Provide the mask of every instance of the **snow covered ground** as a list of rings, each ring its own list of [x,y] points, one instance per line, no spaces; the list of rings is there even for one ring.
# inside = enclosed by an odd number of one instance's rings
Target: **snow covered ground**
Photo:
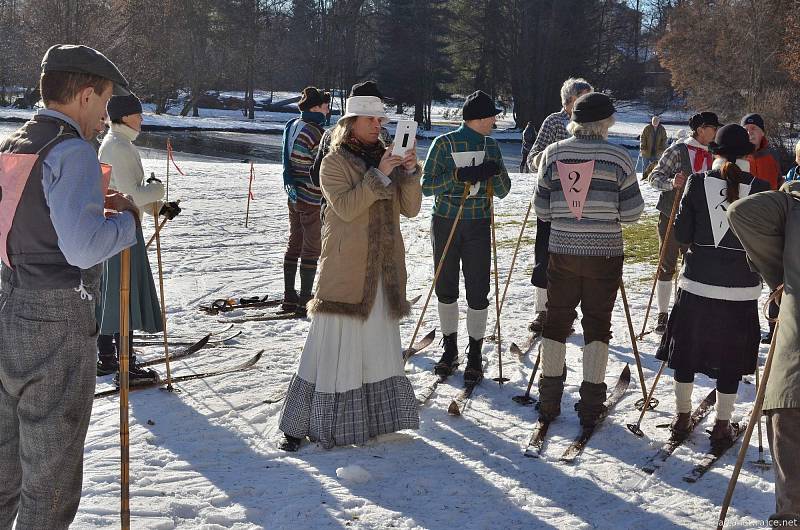
[[[535,223],[530,223],[502,316],[503,373],[512,380],[502,388],[490,380],[499,371],[494,345],[486,344],[483,351],[490,360],[487,376],[462,417],[449,416],[446,408],[463,383],[460,373],[440,388],[421,412],[421,429],[384,436],[364,446],[325,450],[311,444],[292,455],[277,450],[279,405],[263,402],[286,389],[309,327],[309,321],[260,322],[237,325],[244,333],[228,346],[205,349],[191,359],[171,365],[175,375],[204,371],[240,362],[259,349],[267,350],[259,364],[251,371],[176,385],[179,393],[145,390],[131,394],[131,508],[134,528],[167,529],[340,528],[593,528],[626,529],[711,528],[715,522],[735,458],[734,451],[695,485],[681,480],[709,443],[701,427],[658,473],[648,476],[637,468],[668,437],[668,430],[655,426],[669,422],[674,405],[671,379],[666,373],[656,393],[662,404],[643,421],[644,439],[633,436],[624,426],[639,416],[632,404],[641,396],[621,301],[615,311],[607,381],[610,388],[627,362],[634,371],[629,391],[574,465],[559,464],[558,457],[579,428],[573,408],[581,378],[581,323],[568,343],[568,377],[561,418],[553,426],[542,460],[527,459],[521,454],[537,415],[533,408],[517,405],[511,398],[524,392],[534,358],[518,359],[506,349],[510,340],[524,341],[534,302],[530,281]],[[285,204],[279,164],[257,164],[249,229],[244,224],[249,167],[241,164],[175,155],[187,176],[171,175],[171,197],[182,198],[183,213],[164,228],[163,243],[170,333],[193,337],[225,325],[196,310],[199,303],[226,296],[261,295],[279,296],[282,290],[282,258],[287,237]],[[74,528],[116,526],[119,506],[119,399],[97,399],[86,443],[83,498]],[[774,507],[772,473],[745,464],[728,521],[757,528]],[[402,221],[409,274],[409,297],[427,293],[433,274],[429,229],[431,200],[426,198],[419,217]],[[513,175],[513,192],[497,204],[500,279],[504,281],[533,185],[529,175]],[[625,280],[637,331],[641,327],[653,266],[627,264]],[[408,375],[419,391],[438,356],[435,344],[408,363]],[[660,364],[653,358],[657,338],[650,333],[640,345],[648,386]],[[747,415],[754,397],[754,386],[743,384],[734,418]],[[145,169],[164,177],[164,152],[146,151]],[[402,322],[402,337],[408,342],[423,302],[418,302],[410,318]],[[700,375],[693,400],[697,404],[713,385]],[[425,316],[424,332],[438,326],[434,299]],[[655,193],[646,186],[647,214],[654,214]],[[158,356],[159,347],[147,347],[142,358]],[[755,435],[747,460],[757,459]],[[110,376],[98,381],[98,388],[110,386]],[[152,219],[146,219],[146,234],[152,230]],[[467,336],[462,318],[461,338]]]

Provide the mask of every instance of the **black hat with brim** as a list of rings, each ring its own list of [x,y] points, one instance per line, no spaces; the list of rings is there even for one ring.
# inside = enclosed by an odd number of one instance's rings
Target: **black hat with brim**
[[[701,127],[708,126],[719,128],[723,126],[719,121],[718,117],[715,113],[706,111],[693,115],[689,120],[689,126],[692,131],[695,131]]]
[[[737,124],[728,124],[718,129],[716,133],[714,141],[710,142],[709,147],[709,151],[726,159],[732,162],[737,159],[742,158],[750,154],[754,151],[755,147],[750,141],[748,132],[745,128]]]
[[[481,90],[477,90],[466,98],[462,111],[462,116],[464,121],[482,119],[495,116],[503,111],[498,109],[489,95]]]
[[[94,75],[112,81],[113,85],[113,95],[123,96],[129,95],[128,82],[118,69],[115,64],[98,51],[87,46],[59,44],[49,48],[43,57],[41,65],[42,72],[59,71]]]
[[[352,86],[348,97],[357,96],[368,96],[377,97],[384,100],[383,95],[378,88],[376,81],[372,80],[369,80],[357,83]]]

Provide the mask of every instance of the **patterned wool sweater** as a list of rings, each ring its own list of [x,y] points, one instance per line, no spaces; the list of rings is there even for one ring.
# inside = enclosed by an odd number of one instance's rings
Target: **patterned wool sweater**
[[[550,253],[584,256],[602,256],[607,257],[624,255],[621,223],[630,223],[638,220],[643,210],[644,205],[632,161],[624,149],[609,142],[601,137],[580,135],[551,145],[545,150],[540,166],[534,204],[537,215],[542,221],[552,222],[549,244]],[[594,160],[594,168],[580,221],[569,208],[557,169],[557,162],[568,164],[582,163]]]

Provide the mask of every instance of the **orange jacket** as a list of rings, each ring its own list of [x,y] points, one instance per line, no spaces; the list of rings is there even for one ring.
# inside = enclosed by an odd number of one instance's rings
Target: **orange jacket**
[[[771,190],[777,190],[781,184],[782,176],[780,165],[774,152],[768,145],[768,139],[764,137],[758,149],[752,154],[746,157],[750,164],[750,173],[757,178],[769,183]]]

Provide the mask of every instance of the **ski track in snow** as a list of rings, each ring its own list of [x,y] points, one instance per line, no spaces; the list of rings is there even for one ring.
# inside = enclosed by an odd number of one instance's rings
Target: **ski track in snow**
[[[326,528],[348,526],[355,528],[709,528],[714,524],[735,458],[735,449],[695,485],[680,480],[709,444],[704,432],[713,420],[713,414],[659,471],[650,477],[637,469],[669,435],[655,425],[669,422],[674,405],[670,374],[665,374],[656,393],[662,404],[643,421],[644,439],[635,438],[624,426],[639,417],[632,404],[642,396],[620,298],[615,311],[607,381],[611,387],[626,362],[634,373],[629,390],[574,464],[560,464],[557,459],[579,429],[574,407],[581,378],[581,327],[569,340],[567,362],[569,370],[561,417],[552,426],[540,460],[521,455],[536,417],[535,409],[518,405],[510,397],[523,393],[535,356],[520,361],[506,350],[511,341],[523,342],[532,316],[533,289],[529,282],[534,247],[522,246],[502,317],[504,375],[512,380],[501,388],[490,379],[498,373],[494,344],[483,345],[491,365],[462,417],[447,416],[447,407],[462,385],[461,370],[441,386],[421,411],[421,429],[382,436],[362,447],[342,447],[327,451],[308,443],[295,455],[277,450],[280,405],[262,402],[287,388],[309,327],[307,320],[237,324],[244,332],[227,346],[204,349],[188,360],[172,363],[175,376],[235,364],[261,348],[268,350],[258,365],[250,371],[179,384],[174,395],[155,389],[136,392],[130,398],[131,511],[134,528],[172,529]],[[249,168],[244,164],[176,156],[186,177],[171,173],[170,197],[182,199],[183,213],[165,227],[162,240],[169,332],[190,337],[224,326],[217,319],[244,315],[244,310],[213,317],[197,312],[198,303],[225,296],[262,295],[279,296],[282,290],[282,261],[287,235],[287,214],[279,164],[257,164],[249,228],[243,228]],[[74,528],[118,525],[119,495],[119,399],[96,400],[86,444],[83,497]],[[429,225],[432,200],[426,197],[419,217],[401,222],[407,248],[408,296],[424,295],[402,327],[403,342],[409,340],[433,277]],[[744,465],[728,521],[755,527],[774,507],[772,473]],[[496,202],[502,290],[521,222],[533,189],[532,175],[514,175],[511,195]],[[625,279],[636,331],[640,329],[649,292],[652,266],[625,265]],[[438,355],[438,341],[410,361],[407,374],[420,390]],[[657,338],[650,334],[639,344],[648,386],[660,364],[653,357]],[[356,465],[372,478],[364,484],[338,479],[336,469]],[[748,415],[754,396],[754,385],[742,385],[734,417]],[[164,177],[164,154],[149,150],[144,169]],[[698,375],[693,402],[698,403],[714,382]],[[421,333],[439,325],[433,296]],[[648,213],[655,213],[656,192],[644,185]],[[757,438],[754,434],[747,461],[757,459]],[[466,337],[462,283],[461,347]],[[158,355],[159,347],[147,347],[142,358]],[[492,291],[489,330],[494,326],[494,295]],[[152,233],[153,219],[145,218],[145,235]],[[110,385],[110,377],[98,379],[98,388]],[[526,234],[533,237],[536,223],[530,220]]]

